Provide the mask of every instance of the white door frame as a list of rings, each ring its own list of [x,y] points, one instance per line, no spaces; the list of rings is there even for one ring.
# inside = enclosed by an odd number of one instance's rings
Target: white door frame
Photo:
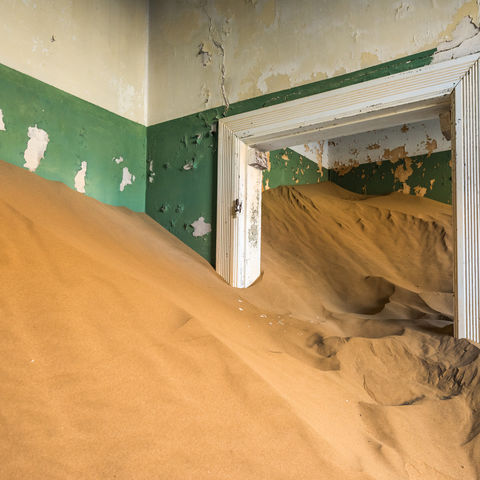
[[[256,149],[266,151],[331,138],[433,118],[441,112],[451,108],[454,135],[452,145],[454,164],[454,228],[456,237],[455,284],[456,311],[455,332],[457,336],[480,342],[480,140],[480,90],[479,55],[475,54],[368,81],[268,107],[221,119],[219,125],[217,213],[216,271],[231,285],[238,288],[246,288],[260,276],[261,232],[261,197],[262,171],[254,167]]]

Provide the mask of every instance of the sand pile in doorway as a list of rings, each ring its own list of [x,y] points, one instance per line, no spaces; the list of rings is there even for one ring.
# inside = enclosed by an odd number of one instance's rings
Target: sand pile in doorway
[[[479,351],[473,344],[446,336],[451,322],[451,209],[427,199],[395,196],[365,199],[330,185],[273,190],[264,195],[264,275],[251,290],[237,291],[225,285],[208,264],[145,215],[107,206],[13,166],[0,162],[0,320],[2,361],[0,365],[0,478],[235,479],[478,479],[479,437]]]

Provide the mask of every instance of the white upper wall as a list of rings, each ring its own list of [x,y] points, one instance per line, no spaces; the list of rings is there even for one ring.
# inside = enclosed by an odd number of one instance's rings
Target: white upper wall
[[[149,125],[222,105],[335,76],[430,49],[455,38],[455,33],[470,35],[477,32],[479,9],[477,0],[206,0],[150,0]]]
[[[0,0],[0,62],[22,72],[139,123],[153,124],[229,103],[339,75],[429,49],[439,45],[456,46],[456,37],[477,34],[479,8],[476,0],[206,0],[29,0]],[[148,82],[150,86],[147,106],[146,91]],[[146,58],[150,41],[148,69]]]
[[[120,115],[140,123],[145,123],[146,107],[145,102],[148,23],[148,0],[0,0],[0,63],[8,66]]]

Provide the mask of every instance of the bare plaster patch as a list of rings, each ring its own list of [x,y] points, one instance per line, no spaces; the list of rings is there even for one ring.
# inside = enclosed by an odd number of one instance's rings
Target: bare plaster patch
[[[85,193],[85,180],[87,169],[87,162],[82,160],[81,164],[81,168],[76,174],[74,179],[75,187],[76,190],[81,193]]]
[[[148,179],[149,183],[153,183],[154,181],[155,174],[153,166],[153,160],[150,160],[149,163],[148,175]]]
[[[27,147],[24,153],[25,164],[23,166],[33,172],[35,172],[44,156],[49,141],[49,137],[46,131],[39,129],[36,125],[33,127],[28,127],[28,134],[29,140],[27,144]]]
[[[199,220],[194,221],[191,225],[194,229],[193,233],[191,234],[195,237],[200,237],[205,235],[211,232],[212,228],[211,229],[211,224],[205,222],[205,220],[203,216],[198,219]]]
[[[135,175],[133,175],[129,172],[128,167],[124,167],[123,169],[123,173],[122,180],[120,184],[120,191],[124,192],[124,190],[127,185],[132,185],[135,180]]]
[[[6,129],[3,116],[3,112],[1,108],[0,111],[0,131],[5,131]]]

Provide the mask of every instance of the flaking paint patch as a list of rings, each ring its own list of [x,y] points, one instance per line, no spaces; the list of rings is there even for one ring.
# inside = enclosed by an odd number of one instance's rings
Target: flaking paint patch
[[[211,224],[205,222],[205,220],[203,216],[191,224],[194,230],[192,234],[195,237],[200,237],[205,235],[211,232],[212,231]]]
[[[403,146],[399,146],[391,150],[387,148],[388,149],[384,149],[383,158],[392,162],[392,163],[396,163],[401,159],[403,159],[407,157],[407,153],[405,149],[405,148],[404,144]]]
[[[435,118],[427,121],[366,132],[359,134],[332,139],[332,143],[328,148],[327,162],[322,163],[330,168],[336,164],[348,164],[355,160],[361,164],[380,162],[390,160],[395,163],[407,156],[417,156],[442,151],[450,150],[450,142],[445,139],[441,129],[440,118]]]
[[[297,152],[313,162],[317,164],[320,171],[322,170],[322,166],[328,167],[328,159],[327,152],[328,142],[321,140],[323,141],[318,141],[307,144],[290,147],[290,149]]]
[[[25,164],[23,166],[33,172],[35,172],[44,156],[49,141],[49,137],[46,131],[39,129],[36,124],[34,127],[28,127],[28,134],[29,140],[27,144],[27,147],[24,153]]]
[[[467,16],[462,19],[453,32],[451,40],[443,42],[438,45],[436,53],[434,54],[432,63],[436,63],[447,60],[457,58],[471,54],[476,53],[480,51],[480,29],[471,16]]]
[[[82,160],[81,164],[81,168],[76,174],[74,180],[75,188],[78,192],[83,193],[85,193],[85,181],[87,170],[87,162]]]
[[[437,142],[435,139],[427,138],[425,144],[427,152],[427,157],[430,157],[433,152],[437,149]]]
[[[449,162],[451,158],[451,151],[433,152],[429,158],[427,153],[420,156],[401,158],[394,166],[389,159],[379,162],[365,163],[351,170],[348,174],[341,176],[333,170],[328,171],[329,180],[351,191],[358,193],[366,193],[370,195],[384,195],[397,191],[405,194],[420,195],[451,205],[452,197],[452,171]]]
[[[333,169],[339,176],[343,176],[347,174],[355,168],[359,166],[359,163],[355,161],[351,160],[348,164],[341,164],[337,162],[334,163]]]
[[[210,40],[202,42],[199,46],[199,49],[197,54],[201,59],[202,66],[205,67],[209,66],[212,62],[212,50],[213,48]]]
[[[5,131],[6,129],[4,121],[3,112],[1,108],[0,111],[0,131]]]
[[[123,157],[119,156],[121,157],[115,158],[114,156],[113,161],[114,161],[118,164],[122,163],[124,161]]]
[[[405,163],[406,164],[397,166],[394,173],[394,179],[399,182],[403,183],[406,182],[413,172],[412,166],[412,162],[411,158],[407,157],[405,157]]]
[[[154,181],[155,174],[153,166],[153,160],[148,161],[149,165],[148,174],[147,173],[149,183],[153,183]]]
[[[133,175],[129,172],[128,167],[124,167],[123,169],[122,180],[120,184],[120,191],[124,191],[124,190],[127,185],[132,185],[135,180],[135,175]]]
[[[424,197],[427,192],[427,188],[419,186],[415,186],[414,189],[414,191],[415,195],[420,197]]]

